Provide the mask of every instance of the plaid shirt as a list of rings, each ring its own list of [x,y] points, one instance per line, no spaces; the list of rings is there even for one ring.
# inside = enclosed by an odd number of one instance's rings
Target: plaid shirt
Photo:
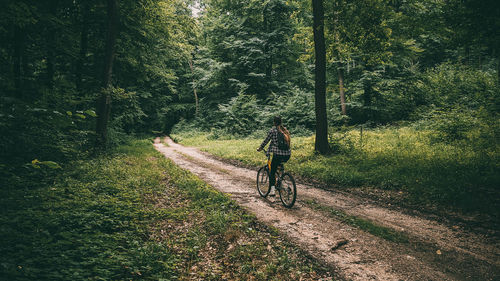
[[[290,149],[286,150],[282,150],[278,148],[278,131],[276,127],[273,127],[269,132],[266,138],[262,143],[259,148],[259,150],[264,148],[269,141],[271,141],[267,154],[274,153],[274,155],[278,155],[282,156],[291,155],[291,151]]]

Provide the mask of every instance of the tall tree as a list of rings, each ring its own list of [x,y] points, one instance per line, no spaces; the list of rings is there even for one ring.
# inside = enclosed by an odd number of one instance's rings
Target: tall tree
[[[198,116],[199,110],[199,103],[196,86],[195,78],[194,73],[193,60],[191,57],[188,62],[189,62],[190,69],[192,76],[192,84],[195,101],[195,116]],[[193,56],[194,58],[194,55]]]
[[[302,51],[295,40],[291,40],[296,32],[297,25],[293,19],[296,8],[290,1],[280,0],[242,0],[228,1],[208,0],[203,2],[206,7],[200,20],[203,31],[202,35],[204,39],[200,44],[208,49],[211,59],[216,60],[222,68],[220,87],[209,91],[201,85],[198,90],[205,98],[206,103],[210,96],[210,102],[225,102],[242,90],[246,93],[256,95],[260,100],[264,101],[272,97],[271,93],[286,93],[290,85],[297,84],[304,80],[306,69],[302,63],[297,60]],[[212,72],[207,71],[211,78],[218,76]],[[195,63],[195,65],[202,65],[202,63]],[[199,81],[206,80],[200,77]]]
[[[337,69],[338,73],[339,87],[340,99],[341,107],[341,111],[342,115],[347,115],[346,104],[345,96],[344,83],[344,72],[343,67],[340,62],[339,65]]]
[[[46,62],[47,66],[46,73],[46,82],[47,88],[52,90],[54,87],[55,63],[55,59],[56,53],[55,55],[56,43],[56,33],[58,29],[54,22],[57,18],[58,0],[54,0],[49,3],[48,7],[48,11],[45,17],[47,17],[49,21],[46,28],[46,36],[47,40],[46,45]]]
[[[82,90],[84,65],[85,63],[88,50],[89,25],[90,11],[90,3],[87,1],[83,1],[80,8],[81,10],[81,17],[80,26],[81,30],[80,37],[80,51],[76,67],[75,83],[78,90],[80,91]]]
[[[447,20],[451,28],[457,31],[456,40],[465,47],[466,53],[470,52],[472,47],[479,50],[483,49],[490,56],[496,59],[497,63],[497,77],[500,84],[500,36],[499,32],[500,26],[500,6],[496,0],[464,0],[460,1],[456,0],[454,1],[446,1],[445,11],[447,12]]]
[[[326,108],[326,57],[324,31],[324,15],[323,0],[312,0],[313,8],[313,27],[315,50],[315,102],[316,124],[316,131],[315,150],[324,155],[329,152],[328,136],[327,135],[328,130]]]
[[[15,88],[17,93],[18,97],[23,97],[22,68],[23,55],[24,43],[24,33],[22,29],[18,26],[14,26],[14,39],[13,72],[13,76]]]
[[[98,115],[96,127],[97,139],[97,146],[105,146],[107,141],[107,130],[111,107],[111,86],[112,70],[115,53],[115,48],[117,33],[118,12],[116,0],[107,0],[107,34],[105,52],[104,70],[102,84],[103,88],[98,103]]]

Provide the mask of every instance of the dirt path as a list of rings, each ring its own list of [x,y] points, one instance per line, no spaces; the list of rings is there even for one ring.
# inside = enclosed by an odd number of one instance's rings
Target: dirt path
[[[220,191],[230,194],[232,198],[262,221],[277,228],[314,257],[328,264],[334,268],[341,279],[352,280],[500,280],[500,242],[498,236],[486,236],[470,232],[457,227],[449,227],[431,220],[409,215],[380,206],[375,203],[348,194],[326,191],[306,185],[298,184],[298,199],[293,209],[287,209],[282,206],[278,197],[266,199],[260,197],[255,188],[256,171],[223,163],[194,148],[182,146],[173,142],[170,138],[164,139],[168,146],[163,145],[157,137],[154,147],[183,168],[189,170]],[[388,241],[334,219],[306,202],[315,202],[320,206],[335,208],[350,215],[369,220],[378,225],[392,229],[410,238],[408,243],[397,243]]]

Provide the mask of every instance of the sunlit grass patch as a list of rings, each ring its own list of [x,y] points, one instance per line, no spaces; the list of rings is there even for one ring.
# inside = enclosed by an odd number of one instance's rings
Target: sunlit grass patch
[[[460,140],[452,142],[437,141],[436,131],[407,127],[395,128],[361,129],[357,128],[341,132],[332,132],[330,136],[330,144],[334,153],[324,156],[314,153],[314,137],[292,137],[292,157],[286,165],[288,170],[297,175],[342,187],[356,187],[369,186],[389,190],[404,191],[408,196],[407,200],[416,204],[427,204],[452,206],[465,210],[487,212],[498,214],[500,175],[500,149],[498,143],[482,143],[473,138],[474,131],[470,133],[471,139]],[[188,134],[179,133],[173,137],[186,145],[195,146],[219,157],[239,161],[247,165],[256,167],[265,163],[265,156],[255,151],[263,139],[209,139],[207,133]]]

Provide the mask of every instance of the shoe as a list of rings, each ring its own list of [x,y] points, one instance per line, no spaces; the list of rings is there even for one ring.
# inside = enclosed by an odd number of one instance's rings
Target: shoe
[[[275,196],[276,194],[275,190],[275,186],[271,186],[271,190],[270,191],[269,196]]]

